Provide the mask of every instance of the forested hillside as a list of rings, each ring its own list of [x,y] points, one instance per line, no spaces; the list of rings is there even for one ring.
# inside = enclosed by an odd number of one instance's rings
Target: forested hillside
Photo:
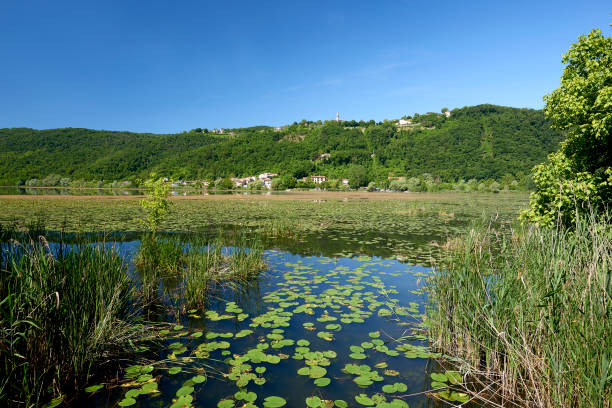
[[[278,129],[263,126],[229,130],[223,136],[198,129],[177,134],[163,135],[67,128],[63,129],[37,130],[22,128],[0,130],[0,183],[10,185],[54,174],[74,180],[132,180],[145,177],[151,172],[177,179],[212,179],[229,176],[245,176],[270,171],[298,178],[317,173],[333,178],[345,177],[351,168],[365,169],[368,181],[384,180],[389,175],[413,177],[427,173],[442,181],[454,181],[458,179],[499,179],[510,176],[518,179],[529,173],[533,165],[543,161],[548,153],[556,150],[563,137],[558,131],[551,130],[542,111],[485,105],[455,109],[448,118],[441,114],[414,115],[409,125],[400,129],[395,121],[379,122],[316,122],[304,121]]]

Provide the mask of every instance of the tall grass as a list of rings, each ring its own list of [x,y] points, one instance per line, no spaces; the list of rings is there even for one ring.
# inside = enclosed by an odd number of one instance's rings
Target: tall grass
[[[142,327],[128,323],[130,292],[126,265],[120,255],[102,245],[49,245],[43,237],[22,244],[16,241],[0,242],[0,361],[2,372],[0,379],[0,400],[10,406],[37,406],[53,397],[69,391],[86,381],[94,368],[97,373],[104,370],[104,364],[119,357],[128,351],[130,340],[140,339],[143,332]]]
[[[232,236],[225,238],[221,235],[213,241],[207,241],[201,236],[190,236],[183,242],[177,237],[164,238],[145,236],[141,243],[141,247],[137,256],[137,264],[141,272],[142,282],[142,299],[147,302],[152,302],[156,292],[160,285],[160,279],[171,276],[180,278],[180,284],[178,290],[182,302],[186,308],[200,308],[205,306],[212,284],[224,284],[232,282],[246,282],[257,277],[264,267],[263,254],[263,246],[260,239],[250,239],[244,234],[235,232]]]
[[[610,407],[612,403],[612,233],[609,217],[581,219],[572,231],[560,229],[546,230],[531,226],[518,227],[505,236],[485,227],[473,230],[462,239],[454,242],[439,265],[438,272],[429,283],[431,306],[428,313],[430,337],[443,352],[458,359],[462,368],[474,382],[466,386],[474,398],[493,406],[580,407]]]

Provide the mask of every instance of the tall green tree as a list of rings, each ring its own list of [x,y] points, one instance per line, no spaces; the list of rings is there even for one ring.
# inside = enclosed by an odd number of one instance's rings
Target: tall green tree
[[[522,213],[522,218],[544,226],[550,226],[558,219],[567,226],[573,223],[579,212],[602,211],[610,206],[612,194],[612,38],[603,36],[599,29],[591,31],[587,36],[580,36],[563,57],[562,62],[566,64],[561,79],[560,87],[544,97],[546,104],[545,113],[552,121],[552,126],[567,133],[567,139],[562,143],[559,151],[550,155],[545,163],[534,167],[533,174],[536,190],[531,197],[529,209]]]

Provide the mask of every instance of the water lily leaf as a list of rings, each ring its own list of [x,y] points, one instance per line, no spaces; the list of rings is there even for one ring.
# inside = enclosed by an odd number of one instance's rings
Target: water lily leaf
[[[233,408],[235,405],[235,401],[234,401],[230,399],[225,399],[220,401],[219,401],[217,405],[218,408]]]
[[[322,406],[322,402],[320,398],[317,396],[306,397],[306,405],[309,407],[313,408],[317,408]]]
[[[432,389],[441,389],[446,388],[449,386],[445,383],[434,381],[432,381],[431,384],[430,383]]]
[[[151,382],[144,384],[141,388],[141,392],[144,393],[153,393],[158,391],[158,384],[155,382]]]
[[[119,406],[124,407],[134,405],[136,402],[136,400],[128,397],[121,400],[118,404]]]
[[[286,405],[286,400],[280,397],[276,396],[271,396],[264,399],[264,404],[263,404],[265,408],[278,408],[282,407]]]
[[[462,383],[463,379],[463,378],[459,372],[455,371],[446,371],[445,374],[448,379],[448,381],[452,384],[456,385]]]
[[[172,367],[168,370],[168,374],[169,374],[173,375],[181,372],[182,370],[182,368],[180,367]]]
[[[323,377],[321,378],[319,378],[314,381],[314,384],[320,387],[323,387],[329,385],[331,381],[329,378]]]
[[[372,384],[374,384],[373,383],[372,379],[366,376],[359,376],[355,378],[354,377],[353,381],[360,386],[368,386]]]
[[[96,384],[98,385],[93,385],[86,388],[85,387],[85,392],[92,393],[97,391],[104,387],[104,385],[100,384]]]
[[[434,381],[441,382],[447,382],[448,380],[447,376],[445,374],[437,373],[433,373],[432,372],[431,377]]]
[[[183,396],[188,395],[194,392],[194,388],[190,386],[184,386],[180,388],[179,388],[176,393],[176,396],[179,397]]]
[[[202,375],[197,375],[193,377],[192,377],[191,381],[192,381],[197,384],[202,383],[205,381],[206,381],[206,376]]]
[[[178,397],[176,401],[169,407],[172,408],[190,408],[193,400],[193,397],[190,395],[183,395],[185,396]]]
[[[335,406],[339,408],[346,408],[348,407],[348,403],[346,401],[342,400],[335,400],[334,403]]]
[[[360,404],[366,406],[371,406],[375,405],[374,401],[365,394],[360,394],[355,396],[355,400]]]
[[[310,378],[320,378],[324,376],[327,372],[328,371],[324,368],[319,366],[312,366],[311,368],[310,366],[310,370],[309,374]]]

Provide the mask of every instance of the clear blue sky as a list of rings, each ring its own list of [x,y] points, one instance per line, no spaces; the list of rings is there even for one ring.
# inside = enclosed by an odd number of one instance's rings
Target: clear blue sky
[[[558,86],[562,68],[560,57],[578,37],[596,27],[611,36],[612,5],[609,1],[401,1],[379,0],[357,1],[317,0],[289,1],[122,1],[0,0],[0,127],[22,127],[45,128],[68,127],[159,132],[174,132],[197,127],[233,127],[286,124],[303,119],[333,119],[338,110],[344,119],[376,120],[483,103],[542,108],[542,96]]]

